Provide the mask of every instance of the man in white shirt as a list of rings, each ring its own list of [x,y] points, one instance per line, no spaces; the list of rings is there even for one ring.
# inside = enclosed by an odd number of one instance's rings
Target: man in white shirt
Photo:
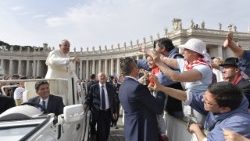
[[[21,105],[23,102],[23,93],[25,90],[24,86],[24,82],[19,82],[19,84],[17,88],[15,89],[14,94],[14,98],[16,105],[17,106]],[[28,79],[26,77],[22,77],[19,79]]]

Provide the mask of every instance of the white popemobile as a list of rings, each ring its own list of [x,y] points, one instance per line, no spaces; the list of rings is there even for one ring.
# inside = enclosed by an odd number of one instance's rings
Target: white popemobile
[[[7,110],[0,115],[0,140],[3,141],[89,141],[89,126],[90,112],[84,109],[83,102],[84,104],[85,91],[82,89],[76,89],[77,86],[73,83],[72,84],[73,80],[59,79],[47,79],[50,85],[51,94],[57,95],[62,97],[65,105],[62,115],[56,116],[52,113],[46,115],[40,110],[39,105],[33,105],[29,103],[19,106],[14,107]],[[25,99],[28,99],[36,95],[35,94],[34,85],[37,80],[36,79],[32,80],[25,80],[25,89],[27,90],[24,95]],[[14,84],[15,80],[4,81],[0,80],[0,83],[10,83]],[[7,87],[1,87],[2,91]],[[68,91],[64,91],[66,87]]]

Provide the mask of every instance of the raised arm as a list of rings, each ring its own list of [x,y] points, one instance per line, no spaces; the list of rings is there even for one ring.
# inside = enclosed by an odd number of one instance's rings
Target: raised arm
[[[185,91],[180,90],[168,87],[166,87],[160,84],[156,77],[154,75],[153,78],[155,82],[154,88],[153,89],[157,91],[160,91],[165,93],[165,95],[167,95],[179,100],[183,101],[187,100],[187,96]]]
[[[198,71],[194,69],[193,70],[185,71],[181,73],[177,72],[173,70],[167,66],[162,62],[161,61],[157,61],[156,64],[164,74],[170,78],[171,80],[181,82],[191,82],[199,80],[202,78],[202,74]]]
[[[174,69],[179,69],[179,66],[177,62],[177,59],[176,59],[165,57],[162,55],[161,54],[160,59],[161,61],[168,66]]]
[[[174,69],[179,69],[178,62],[177,64],[177,59],[175,59],[169,58],[161,54],[156,52],[157,51],[151,50],[146,50],[145,53],[150,56],[152,57],[155,62],[162,62],[166,65]]]
[[[224,42],[223,46],[226,47],[230,48],[234,53],[237,57],[242,57],[242,56],[244,52],[244,50],[236,44],[233,40],[233,32],[229,32],[231,33],[228,33],[226,40]]]
[[[71,62],[79,62],[80,60],[78,56],[72,57],[62,57],[57,53],[59,52],[53,51],[51,52],[50,52],[47,58],[46,63],[48,65],[53,65],[57,66],[66,65],[70,63]]]

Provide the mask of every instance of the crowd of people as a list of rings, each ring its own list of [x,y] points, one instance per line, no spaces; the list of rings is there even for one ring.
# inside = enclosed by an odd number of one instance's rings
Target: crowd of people
[[[250,124],[249,104],[250,98],[250,83],[248,78],[249,74],[250,51],[241,49],[233,40],[232,33],[229,33],[224,43],[224,47],[228,47],[235,53],[236,57],[232,57],[226,58],[224,62],[219,58],[212,58],[206,51],[206,45],[202,40],[194,38],[190,39],[184,44],[179,46],[182,51],[183,58],[176,58],[168,56],[170,52],[163,53],[158,50],[165,47],[167,49],[172,46],[170,43],[165,45],[160,42],[171,42],[171,40],[164,38],[154,42],[157,47],[152,50],[146,50],[142,45],[141,51],[148,55],[146,60],[135,60],[129,57],[122,60],[121,69],[125,76],[125,80],[120,88],[119,95],[120,102],[125,112],[125,139],[131,141],[136,141],[167,140],[166,138],[162,138],[161,125],[163,125],[157,118],[162,112],[162,104],[164,100],[161,96],[162,92],[169,97],[182,101],[184,105],[184,110],[184,115],[194,117],[195,121],[189,125],[188,130],[190,133],[194,133],[199,141],[207,140],[212,141],[250,140]],[[137,80],[139,75],[139,67],[151,71],[147,75],[149,79],[147,88]],[[168,79],[174,82],[182,82],[183,90],[176,88],[163,82]],[[186,105],[190,106],[189,110],[185,110]],[[154,92],[158,92],[154,98]]]
[[[229,33],[224,42],[223,47],[231,49],[235,56],[223,59],[218,57],[211,57],[207,52],[205,42],[197,38],[191,38],[184,44],[179,46],[179,51],[168,38],[162,38],[154,41],[153,49],[146,49],[142,45],[140,51],[146,54],[146,59],[136,60],[130,57],[122,58],[120,63],[120,67],[122,74],[119,76],[110,76],[102,72],[90,75],[90,79],[86,81],[84,87],[86,94],[84,108],[89,109],[92,114],[90,125],[92,138],[98,141],[107,141],[110,133],[110,126],[118,130],[117,122],[121,113],[119,113],[121,106],[124,111],[124,133],[126,141],[168,141],[167,127],[168,119],[163,118],[166,113],[176,118],[183,119],[184,117],[195,119],[188,127],[188,131],[195,134],[199,141],[207,140],[208,141],[250,141],[250,83],[249,79],[250,73],[250,50],[243,50],[237,43],[233,41],[233,34]],[[46,113],[62,114],[64,105],[62,98],[51,94],[50,95],[49,82],[41,80],[36,82],[35,89],[37,96],[31,99],[23,100],[22,95],[26,91],[22,81],[19,82],[16,87],[7,91],[9,97],[0,95],[1,113],[9,108],[27,101],[31,103],[36,103]],[[80,80],[77,77],[73,66],[80,61],[78,56],[73,57],[69,56],[70,44],[69,40],[62,40],[58,49],[50,52],[46,61],[48,69],[45,79],[56,78],[74,79],[75,84],[80,84]],[[17,79],[26,79],[26,77],[21,77]],[[141,80],[137,79],[143,74]],[[69,89],[65,85],[64,90]]]

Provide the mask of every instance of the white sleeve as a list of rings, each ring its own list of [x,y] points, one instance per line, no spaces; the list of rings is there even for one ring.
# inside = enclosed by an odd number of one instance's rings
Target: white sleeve
[[[183,72],[184,70],[185,60],[182,58],[178,58],[177,61],[178,66],[180,70],[180,72]]]
[[[69,64],[70,60],[70,57],[66,57],[66,58],[61,57],[55,52],[50,52],[47,58],[46,62],[47,66],[48,64],[51,65],[57,65],[55,66],[65,65]]]
[[[193,96],[192,98],[192,92],[188,89],[186,92],[187,98],[184,102],[183,100],[183,104],[186,105],[190,105],[192,101]]]
[[[212,70],[208,67],[210,66],[202,65],[198,65],[193,68],[198,71],[202,74],[202,78],[206,78],[210,75],[212,74]]]

